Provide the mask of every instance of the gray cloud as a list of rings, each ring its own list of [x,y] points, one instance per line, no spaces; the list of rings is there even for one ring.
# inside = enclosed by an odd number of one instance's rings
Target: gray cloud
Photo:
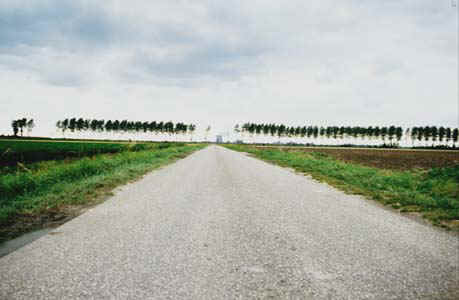
[[[94,7],[87,8],[77,1],[67,1],[48,1],[32,2],[28,1],[6,2],[0,5],[0,44],[3,51],[13,49],[17,46],[24,45],[36,47],[50,47],[68,50],[75,49],[75,45],[79,47],[84,46],[92,48],[98,44],[105,44],[112,38],[114,26],[113,20],[106,14],[104,10]]]
[[[49,57],[37,59],[45,60],[51,57],[53,52],[66,53],[70,56],[81,57],[78,61],[83,61],[85,57],[98,57],[98,61],[109,60],[111,53],[116,53],[123,59],[107,63],[118,65],[109,69],[119,71],[119,79],[132,80],[161,78],[182,80],[203,76],[215,76],[224,79],[233,79],[250,72],[256,67],[258,57],[269,49],[254,33],[242,27],[244,22],[235,27],[229,26],[224,20],[234,19],[222,10],[209,9],[204,15],[205,21],[211,22],[203,25],[193,23],[193,15],[189,16],[190,23],[159,18],[151,19],[144,16],[136,18],[124,13],[115,13],[112,7],[89,6],[76,1],[49,1],[44,5],[37,5],[29,7],[10,7],[4,4],[0,9],[0,52],[0,60],[5,68],[21,68],[36,72],[51,84],[59,84],[61,80],[49,80],[49,73],[53,73],[52,78],[56,78],[54,71],[40,72],[40,61],[33,61],[34,57],[45,55],[43,48]],[[79,76],[80,71],[73,74],[63,74],[65,84],[71,84],[71,79],[75,78],[75,86],[84,81]],[[48,68],[56,68],[56,73],[63,69],[67,72],[73,71],[62,67],[60,61],[52,60],[46,64]],[[11,56],[17,56],[13,61],[7,61]],[[177,5],[169,8],[176,9],[181,6]]]
[[[253,119],[269,122],[287,120],[293,123],[309,121],[364,122],[391,120],[402,123],[443,122],[450,124],[456,120],[457,92],[457,11],[451,8],[450,1],[408,0],[365,1],[359,0],[309,2],[297,0],[282,2],[265,0],[239,1],[124,1],[109,0],[96,3],[84,0],[45,0],[41,1],[5,0],[0,3],[0,78],[9,80],[12,86],[29,86],[32,82],[45,95],[65,94],[65,98],[84,101],[85,97],[106,99],[109,94],[114,104],[112,114],[123,110],[121,97],[135,97],[135,102],[141,105],[155,98],[159,106],[157,110],[169,117],[177,106],[169,103],[195,103],[200,108],[193,108],[197,119],[206,119],[209,114],[219,115],[216,120]],[[107,108],[90,100],[94,110],[105,113]],[[16,92],[6,89],[7,97],[21,98]],[[396,105],[401,111],[410,109],[408,116],[393,110]],[[432,113],[437,106],[443,106],[444,110]],[[22,111],[13,104],[9,111]],[[278,120],[277,112],[282,112],[282,118]],[[230,116],[221,116],[226,111]]]

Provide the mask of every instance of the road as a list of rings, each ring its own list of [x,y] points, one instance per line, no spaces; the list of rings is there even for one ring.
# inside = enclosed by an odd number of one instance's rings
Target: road
[[[66,299],[70,298],[115,299],[459,299],[459,240],[457,236],[392,212],[358,196],[348,195],[290,171],[221,147],[211,146],[173,164],[154,172],[139,181],[117,189],[110,199],[26,246],[0,259],[0,299]]]

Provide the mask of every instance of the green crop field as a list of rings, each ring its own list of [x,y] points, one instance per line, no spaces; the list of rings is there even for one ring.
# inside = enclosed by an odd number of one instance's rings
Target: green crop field
[[[11,140],[7,141],[0,141],[0,166],[15,166],[17,162],[26,163],[36,162],[46,160],[56,160],[69,158],[89,156],[105,153],[118,153],[124,151],[136,151],[143,150],[154,147],[155,144],[137,143],[132,144],[124,143],[108,143],[86,142],[79,142],[35,141],[18,141]],[[155,146],[159,147],[160,143]]]
[[[58,220],[64,219],[77,215],[80,208],[97,203],[116,186],[137,178],[154,169],[181,158],[195,151],[204,147],[204,145],[186,145],[182,143],[154,143],[132,144],[69,142],[16,142],[0,143],[1,149],[12,149],[9,157],[16,160],[10,161],[0,168],[0,242],[14,237],[24,232],[43,227]],[[19,167],[11,166],[13,162],[17,163],[22,161]],[[37,161],[39,157],[45,160]],[[52,159],[54,155],[57,159]]]

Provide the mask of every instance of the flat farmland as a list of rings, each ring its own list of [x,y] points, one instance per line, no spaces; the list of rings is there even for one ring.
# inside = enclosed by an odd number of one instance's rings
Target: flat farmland
[[[125,151],[138,151],[156,147],[152,144],[140,143],[111,143],[89,142],[67,141],[34,141],[0,140],[0,166],[13,166],[19,163],[30,163],[49,160],[59,160],[71,158],[78,158],[100,154],[109,153],[117,153]]]
[[[347,148],[341,148],[335,147],[331,148],[310,147],[258,146],[255,148],[266,149],[277,149],[288,152],[297,151],[312,153],[314,152],[327,154],[341,161],[360,164],[371,167],[394,170],[426,169],[448,167],[459,165],[459,151],[447,150],[419,150],[397,149]]]

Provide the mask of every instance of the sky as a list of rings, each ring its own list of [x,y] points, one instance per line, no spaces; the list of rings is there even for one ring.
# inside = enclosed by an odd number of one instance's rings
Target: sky
[[[452,0],[327,0],[315,1],[293,0],[286,1],[262,0],[241,1],[124,0],[1,0],[0,6],[0,134],[11,134],[11,120],[23,117],[35,119],[36,125],[32,135],[57,136],[55,125],[57,120],[74,117],[109,119],[151,120],[193,123],[202,129],[210,125],[214,134],[230,132],[236,123],[251,122],[283,123],[289,125],[412,126],[429,125],[458,127],[458,8]]]

